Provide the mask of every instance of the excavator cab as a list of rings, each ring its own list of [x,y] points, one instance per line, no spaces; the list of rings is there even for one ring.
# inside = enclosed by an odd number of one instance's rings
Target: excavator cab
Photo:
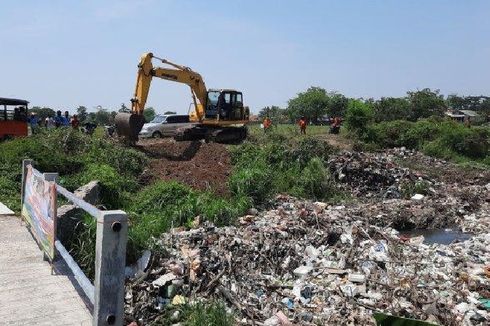
[[[229,121],[246,120],[243,104],[243,97],[242,93],[234,90],[209,90],[208,92],[205,115],[205,119],[215,119],[219,121]]]

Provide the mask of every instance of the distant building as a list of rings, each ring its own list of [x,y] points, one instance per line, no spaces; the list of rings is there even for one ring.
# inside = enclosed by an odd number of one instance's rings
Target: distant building
[[[449,109],[445,114],[446,116],[452,120],[457,121],[462,123],[466,121],[468,121],[471,123],[480,123],[485,121],[484,117],[477,112],[472,110],[459,110]]]
[[[481,123],[485,121],[484,117],[477,112],[472,110],[460,110],[461,113],[465,115],[465,116],[470,122],[475,123]]]

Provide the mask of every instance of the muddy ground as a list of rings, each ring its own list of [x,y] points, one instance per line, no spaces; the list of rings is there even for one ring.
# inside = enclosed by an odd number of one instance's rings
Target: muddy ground
[[[137,148],[146,154],[150,159],[149,167],[144,172],[142,178],[146,184],[156,180],[174,180],[188,185],[195,189],[211,191],[218,195],[225,196],[229,196],[229,191],[227,182],[231,171],[231,159],[225,145],[216,143],[205,143],[198,141],[193,141],[178,142],[169,138],[164,139],[143,139],[138,142]]]

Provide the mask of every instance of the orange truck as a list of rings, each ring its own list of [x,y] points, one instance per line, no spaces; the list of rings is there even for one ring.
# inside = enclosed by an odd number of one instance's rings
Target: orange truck
[[[10,139],[16,137],[24,137],[28,135],[28,118],[27,120],[28,104],[29,102],[25,100],[8,98],[0,98],[0,140]]]

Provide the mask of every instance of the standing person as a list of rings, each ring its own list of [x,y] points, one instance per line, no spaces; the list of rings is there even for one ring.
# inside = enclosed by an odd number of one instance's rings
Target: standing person
[[[37,129],[39,121],[38,117],[37,117],[36,113],[32,112],[30,116],[29,121],[31,128],[31,130],[33,134],[37,132]]]
[[[62,115],[61,111],[59,110],[58,110],[54,119],[55,127],[58,128],[64,125],[65,118]]]
[[[69,126],[71,121],[69,114],[69,112],[67,111],[64,112],[64,117],[63,126]]]
[[[272,122],[270,118],[268,117],[266,117],[263,122],[264,132],[265,133],[267,133],[272,124]]]
[[[341,124],[341,120],[340,117],[336,117],[332,119],[334,120],[333,121],[331,126],[330,133],[334,134],[338,134],[340,129]]]
[[[80,121],[78,120],[78,116],[75,114],[71,120],[71,122],[70,122],[73,129],[77,130],[79,129]]]
[[[303,116],[302,116],[299,121],[298,124],[300,128],[300,133],[306,135],[306,130],[307,122],[305,117]]]

